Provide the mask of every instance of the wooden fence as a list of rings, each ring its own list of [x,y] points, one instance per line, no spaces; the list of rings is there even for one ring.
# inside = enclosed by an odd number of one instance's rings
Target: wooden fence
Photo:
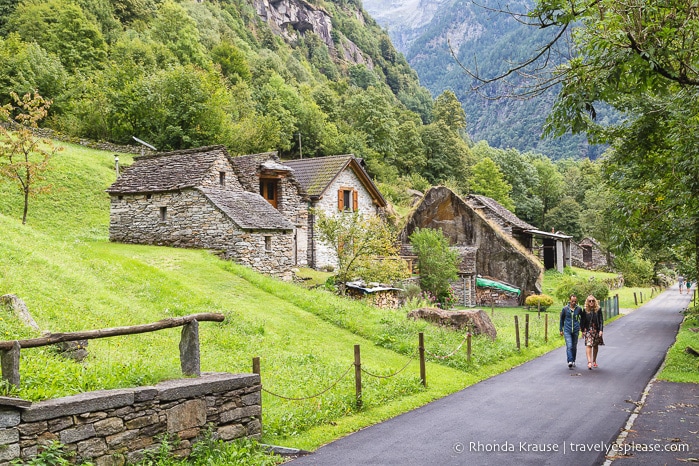
[[[181,317],[175,317],[148,324],[64,333],[55,333],[39,338],[9,341],[0,341],[0,363],[2,371],[2,380],[19,388],[20,384],[20,373],[19,368],[20,350],[26,348],[33,348],[67,342],[111,337],[144,333],[170,328],[183,326],[179,345],[181,368],[184,376],[200,376],[200,350],[199,345],[198,322],[203,321],[222,322],[225,318],[223,314],[213,313],[200,313]]]

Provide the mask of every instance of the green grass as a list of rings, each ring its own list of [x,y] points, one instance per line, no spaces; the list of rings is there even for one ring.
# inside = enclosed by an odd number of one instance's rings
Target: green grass
[[[203,312],[219,312],[227,317],[223,323],[201,322],[200,329],[202,371],[251,372],[252,357],[260,357],[263,392],[263,442],[311,450],[346,434],[420,406],[502,372],[564,344],[557,334],[557,311],[538,316],[531,311],[529,348],[524,346],[525,309],[494,309],[493,320],[499,333],[495,342],[484,336],[473,336],[471,359],[466,356],[465,334],[406,319],[406,310],[382,310],[333,295],[322,288],[311,289],[265,277],[236,264],[220,260],[208,251],[110,243],[108,239],[109,197],[104,191],[114,179],[113,154],[70,145],[56,157],[50,180],[54,191],[31,201],[27,225],[21,225],[21,198],[12,184],[0,179],[0,294],[13,293],[23,299],[42,330],[64,332],[149,323],[168,317]],[[81,363],[61,359],[51,347],[22,350],[20,392],[9,392],[34,401],[92,390],[152,384],[165,379],[180,377],[178,345],[180,329],[170,329],[141,335],[89,340],[89,357]],[[0,316],[0,332],[5,340],[38,336],[6,314]],[[360,345],[363,369],[363,407],[356,407],[353,375],[354,345]],[[416,356],[419,332],[424,332],[427,355],[427,388],[421,384]],[[519,317],[522,349],[515,348],[514,315]],[[306,272],[314,282],[323,283],[325,275]],[[544,341],[545,315],[549,316],[548,341]],[[323,392],[322,396],[296,401],[283,398],[305,398]],[[367,373],[386,377],[406,368],[394,377],[376,378]],[[451,354],[461,344],[461,349],[448,358],[437,357]],[[120,159],[127,164],[130,157],[121,155]]]
[[[690,347],[699,352],[699,332],[695,331],[699,326],[699,308],[694,300],[685,313],[685,318],[681,326],[675,343],[669,350],[662,369],[658,377],[659,379],[673,382],[690,383],[699,383],[699,358],[685,352],[686,347]]]

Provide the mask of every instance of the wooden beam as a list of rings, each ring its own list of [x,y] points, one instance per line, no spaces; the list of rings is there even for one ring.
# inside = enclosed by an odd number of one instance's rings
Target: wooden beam
[[[87,339],[93,339],[150,332],[163,329],[177,327],[185,325],[195,320],[199,322],[206,321],[222,322],[225,318],[224,314],[214,313],[201,313],[186,316],[169,318],[153,323],[140,325],[119,327],[85,331],[65,333],[60,333],[50,334],[44,337],[24,340],[6,341],[0,341],[0,350],[12,350],[16,341],[21,348],[28,348],[45,346],[63,342]]]

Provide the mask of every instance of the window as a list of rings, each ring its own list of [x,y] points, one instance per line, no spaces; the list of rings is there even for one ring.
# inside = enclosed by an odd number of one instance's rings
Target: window
[[[221,187],[224,187],[225,185],[226,176],[226,172],[222,172],[224,171],[220,172],[219,173],[219,183]]]
[[[358,193],[355,189],[351,188],[342,188],[338,190],[338,211],[358,211]]]
[[[271,252],[272,250],[272,237],[270,236],[266,236],[264,237],[265,243],[265,251],[267,252]]]
[[[153,197],[152,196],[151,194],[147,194],[146,197],[147,200],[149,200]]]
[[[167,207],[160,207],[160,219],[161,221],[165,221],[167,218]]]
[[[278,180],[274,179],[266,179],[262,178],[260,181],[260,193],[273,207],[277,208],[278,200],[277,190],[278,186]]]

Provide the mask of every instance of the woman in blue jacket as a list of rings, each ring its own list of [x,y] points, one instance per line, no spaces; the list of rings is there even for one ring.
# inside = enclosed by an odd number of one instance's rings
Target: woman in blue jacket
[[[577,305],[577,298],[574,294],[569,297],[569,303],[561,310],[560,319],[559,332],[565,339],[566,345],[567,363],[570,370],[575,365],[577,350],[578,337],[580,330],[580,324],[583,311],[581,307]]]

